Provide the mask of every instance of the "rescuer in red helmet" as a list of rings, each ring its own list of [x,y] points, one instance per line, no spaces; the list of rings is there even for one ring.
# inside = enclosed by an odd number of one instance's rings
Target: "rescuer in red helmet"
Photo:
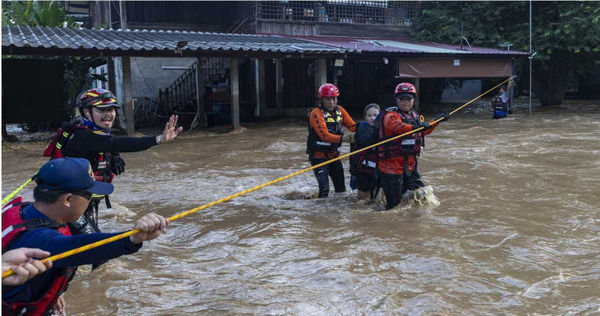
[[[312,109],[309,114],[308,130],[307,151],[311,165],[315,165],[339,156],[339,149],[343,140],[343,136],[342,125],[352,132],[355,132],[355,123],[345,109],[336,102],[339,95],[339,91],[336,85],[330,83],[326,83],[321,86],[318,91],[319,101],[319,106]],[[337,161],[313,170],[318,183],[319,189],[318,197],[327,197],[329,193],[329,177],[331,178],[336,192],[346,192],[343,167],[341,161]]]
[[[397,85],[394,92],[396,106],[382,110],[378,118],[378,137],[380,141],[424,127],[419,131],[398,139],[383,144],[377,147],[379,156],[378,167],[381,183],[386,199],[386,208],[390,209],[399,204],[404,193],[409,191],[413,191],[425,186],[418,169],[417,160],[421,150],[425,143],[425,136],[431,133],[437,125],[434,121],[441,118],[445,121],[449,118],[449,113],[442,113],[430,122],[425,122],[423,117],[413,107],[417,91],[411,83],[404,82]]]

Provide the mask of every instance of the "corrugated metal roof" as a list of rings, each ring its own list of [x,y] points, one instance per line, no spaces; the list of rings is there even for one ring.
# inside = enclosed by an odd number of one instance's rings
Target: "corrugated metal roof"
[[[271,35],[262,35],[215,33],[179,31],[145,30],[105,30],[78,29],[22,26],[4,26],[2,30],[2,40],[3,54],[30,52],[34,51],[37,55],[45,52],[55,54],[64,50],[74,50],[78,53],[112,55],[176,56],[177,43],[184,41],[189,42],[181,50],[185,56],[216,53],[251,53],[320,54],[334,54],[345,53],[347,49],[293,38]],[[64,55],[75,53],[66,51]]]
[[[222,55],[243,54],[247,55],[284,54],[332,55],[340,54],[385,53],[431,55],[483,55],[506,56],[529,55],[524,52],[487,48],[442,44],[430,42],[416,42],[403,39],[394,39],[338,36],[292,36],[218,33],[160,30],[101,30],[19,26],[4,26],[2,30],[2,42],[3,54],[92,55],[121,56],[193,56],[217,54]],[[188,42],[181,50],[181,54],[175,52],[178,42]]]
[[[442,44],[431,42],[416,42],[403,39],[389,39],[356,37],[334,36],[287,36],[290,38],[305,40],[316,43],[338,47],[343,49],[347,49],[349,53],[370,53],[385,52],[403,54],[454,55],[460,54],[467,55],[500,55],[504,56],[525,55],[529,55],[526,52],[512,51],[488,48],[474,47],[455,45]]]

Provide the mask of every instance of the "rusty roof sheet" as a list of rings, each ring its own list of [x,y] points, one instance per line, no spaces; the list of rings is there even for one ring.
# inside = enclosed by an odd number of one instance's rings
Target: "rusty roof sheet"
[[[263,35],[193,32],[189,31],[140,30],[74,29],[56,27],[6,26],[2,28],[2,42],[3,54],[20,53],[28,52],[38,54],[48,53],[52,55],[60,54],[65,55],[75,55],[79,54],[92,55],[163,56],[172,56],[183,55],[187,56],[208,55],[212,53],[231,54],[239,53],[250,54],[270,53],[289,54],[337,54],[347,52],[344,48],[287,37],[274,35]],[[178,55],[174,52],[179,42],[187,42]]]
[[[290,38],[305,40],[315,43],[338,47],[342,49],[346,49],[349,53],[386,53],[432,55],[483,55],[512,56],[529,55],[526,52],[512,51],[488,48],[476,47],[471,47],[465,44],[462,48],[458,45],[444,44],[429,42],[417,42],[404,39],[391,39],[368,37],[324,36],[287,36]]]

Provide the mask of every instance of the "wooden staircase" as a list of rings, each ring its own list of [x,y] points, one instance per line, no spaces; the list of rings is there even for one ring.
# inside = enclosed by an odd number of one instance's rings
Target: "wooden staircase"
[[[191,129],[197,126],[206,127],[207,116],[215,113],[204,112],[204,102],[203,98],[205,86],[210,86],[214,82],[223,81],[228,75],[229,64],[230,62],[229,58],[211,57],[204,57],[195,62],[167,87],[159,90],[159,106],[162,112],[178,115],[183,126]],[[197,90],[200,86],[200,91]]]

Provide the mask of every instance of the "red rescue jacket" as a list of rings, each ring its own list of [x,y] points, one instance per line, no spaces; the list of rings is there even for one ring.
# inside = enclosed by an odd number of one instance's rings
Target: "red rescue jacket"
[[[24,231],[43,227],[47,227],[56,229],[63,235],[70,236],[71,233],[67,225],[60,225],[59,223],[42,219],[34,219],[24,220],[21,215],[21,211],[24,205],[21,197],[17,197],[5,205],[2,209],[2,247],[3,253],[10,249],[12,242]],[[71,267],[62,269],[57,275],[49,288],[38,300],[31,302],[14,302],[8,303],[2,302],[2,315],[29,315],[33,316],[42,315],[50,315],[58,299],[66,289],[74,274],[75,269]]]

